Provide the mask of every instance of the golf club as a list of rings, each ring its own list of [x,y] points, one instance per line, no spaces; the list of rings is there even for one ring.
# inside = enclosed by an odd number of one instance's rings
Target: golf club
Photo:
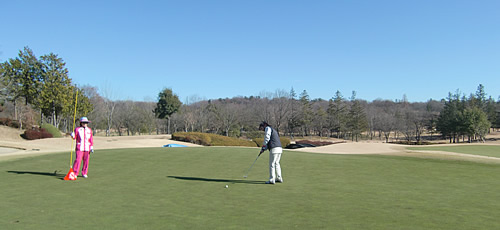
[[[260,156],[262,154],[259,154],[253,163],[250,168],[249,168],[244,176],[244,178],[247,178],[248,176],[248,174],[251,169],[257,160]]]

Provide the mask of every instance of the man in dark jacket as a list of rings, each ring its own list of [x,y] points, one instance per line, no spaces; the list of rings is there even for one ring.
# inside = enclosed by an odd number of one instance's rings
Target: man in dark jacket
[[[266,181],[266,184],[275,184],[275,182],[283,183],[283,180],[281,172],[280,161],[281,156],[283,151],[278,132],[273,128],[266,122],[262,122],[259,127],[259,130],[264,131],[265,133],[264,141],[259,155],[263,153],[265,150],[269,150],[270,153],[269,158],[269,168],[270,176],[269,181]]]

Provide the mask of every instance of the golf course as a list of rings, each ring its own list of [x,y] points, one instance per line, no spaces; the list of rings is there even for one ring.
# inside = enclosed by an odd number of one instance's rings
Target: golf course
[[[258,148],[192,146],[183,148],[150,147],[146,148],[97,149],[90,157],[89,178],[80,177],[75,181],[62,181],[69,169],[70,152],[37,154],[16,158],[0,158],[0,206],[3,211],[0,220],[0,229],[61,229],[77,227],[85,229],[454,229],[499,229],[500,189],[500,165],[498,161],[500,145],[457,145],[453,147],[423,147],[416,149],[399,148],[400,154],[330,154],[306,152],[308,150],[285,150],[281,161],[284,182],[269,186],[264,183],[268,178],[268,152],[260,156],[246,178],[242,178],[258,155]],[[415,157],[416,152],[443,152],[450,151],[461,154],[478,155],[487,154],[491,161],[475,160],[440,157]]]
[[[0,52],[0,230],[500,230],[500,29],[500,0],[472,1],[233,1],[227,0],[159,1],[37,1],[2,1]]]

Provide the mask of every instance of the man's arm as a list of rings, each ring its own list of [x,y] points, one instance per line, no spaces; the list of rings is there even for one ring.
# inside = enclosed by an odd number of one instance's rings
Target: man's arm
[[[266,149],[267,151],[267,145],[270,140],[271,135],[272,131],[270,127],[266,127],[265,130],[265,134],[264,141],[262,146],[261,153],[265,151]]]

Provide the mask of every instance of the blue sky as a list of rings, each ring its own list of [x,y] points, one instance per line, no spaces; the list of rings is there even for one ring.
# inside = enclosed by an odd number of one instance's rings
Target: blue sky
[[[0,16],[2,26],[0,31],[0,62],[16,57],[25,45],[31,48],[37,56],[54,53],[64,60],[74,84],[95,86],[112,99],[123,99],[155,101],[159,92],[165,87],[170,88],[185,102],[187,98],[196,97],[206,99],[229,98],[237,96],[258,96],[261,92],[289,91],[293,87],[298,94],[305,89],[311,98],[331,99],[338,89],[347,99],[353,90],[357,92],[357,98],[368,100],[383,99],[395,100],[407,96],[408,100],[422,102],[431,99],[441,99],[458,89],[465,94],[475,93],[478,84],[483,84],[488,95],[497,99],[500,95],[500,0],[426,0],[412,1],[390,0],[301,0],[253,0],[99,1],[23,1],[3,1]]]

